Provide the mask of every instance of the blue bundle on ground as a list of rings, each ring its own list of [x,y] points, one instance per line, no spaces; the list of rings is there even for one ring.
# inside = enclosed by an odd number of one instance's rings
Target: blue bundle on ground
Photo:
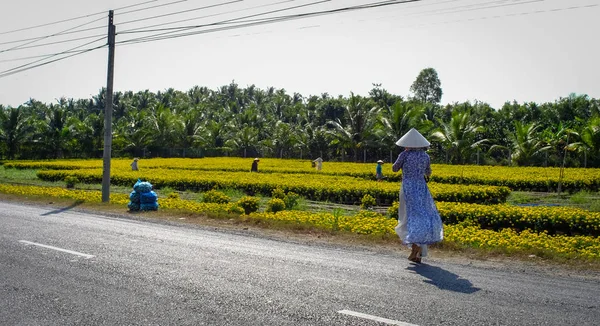
[[[134,190],[137,192],[141,193],[145,193],[151,191],[152,191],[152,185],[148,182],[141,182],[139,179],[138,181],[134,186]]]
[[[149,191],[151,192],[142,193],[140,196],[140,203],[143,204],[151,204],[157,202],[157,194],[153,191]]]
[[[153,186],[148,182],[142,182],[139,178],[134,186],[134,190],[129,194],[130,201],[128,205],[129,211],[140,211],[138,210],[147,211],[151,210],[155,211],[158,210],[158,205],[157,201],[158,197],[156,193],[152,190]]]
[[[157,211],[158,209],[158,203],[156,202],[153,203],[143,204],[140,205],[140,209],[143,211]]]

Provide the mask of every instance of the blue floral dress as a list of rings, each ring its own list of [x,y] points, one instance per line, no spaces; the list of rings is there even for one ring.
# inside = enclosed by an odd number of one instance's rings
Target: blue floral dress
[[[396,172],[402,169],[402,184],[399,195],[399,221],[396,231],[398,235],[404,244],[411,244],[424,245],[436,243],[442,241],[443,237],[443,227],[441,219],[425,180],[425,176],[431,175],[430,159],[428,154],[421,150],[409,150],[401,153],[392,167],[392,171]]]

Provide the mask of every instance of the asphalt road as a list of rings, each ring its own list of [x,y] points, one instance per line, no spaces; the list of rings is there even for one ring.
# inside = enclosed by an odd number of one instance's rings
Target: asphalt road
[[[363,249],[282,241],[239,232],[110,217],[54,208],[0,202],[0,325],[421,325],[600,325],[600,280],[592,278],[571,277],[486,266],[475,267],[432,258],[427,264],[416,266],[409,263],[403,255]]]

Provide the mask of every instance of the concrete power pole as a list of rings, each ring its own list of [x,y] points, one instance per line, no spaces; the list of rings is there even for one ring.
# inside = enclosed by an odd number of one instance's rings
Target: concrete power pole
[[[110,200],[110,179],[111,161],[112,139],[112,123],[113,101],[113,88],[114,66],[115,38],[116,29],[113,23],[114,12],[110,9],[109,13],[108,30],[108,46],[109,50],[108,57],[108,64],[107,83],[105,103],[104,130],[103,172],[102,185],[102,202],[108,203]]]

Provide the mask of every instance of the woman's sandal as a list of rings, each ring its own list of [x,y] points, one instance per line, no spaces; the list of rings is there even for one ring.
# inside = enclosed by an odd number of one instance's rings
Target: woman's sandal
[[[420,256],[421,248],[414,244],[413,243],[411,253],[408,257],[408,260],[419,263],[421,262],[421,258],[418,256]]]
[[[416,245],[413,245],[413,250],[408,258],[411,261],[420,264],[422,260],[421,253],[421,247],[417,247]],[[417,248],[415,251],[415,247]]]

